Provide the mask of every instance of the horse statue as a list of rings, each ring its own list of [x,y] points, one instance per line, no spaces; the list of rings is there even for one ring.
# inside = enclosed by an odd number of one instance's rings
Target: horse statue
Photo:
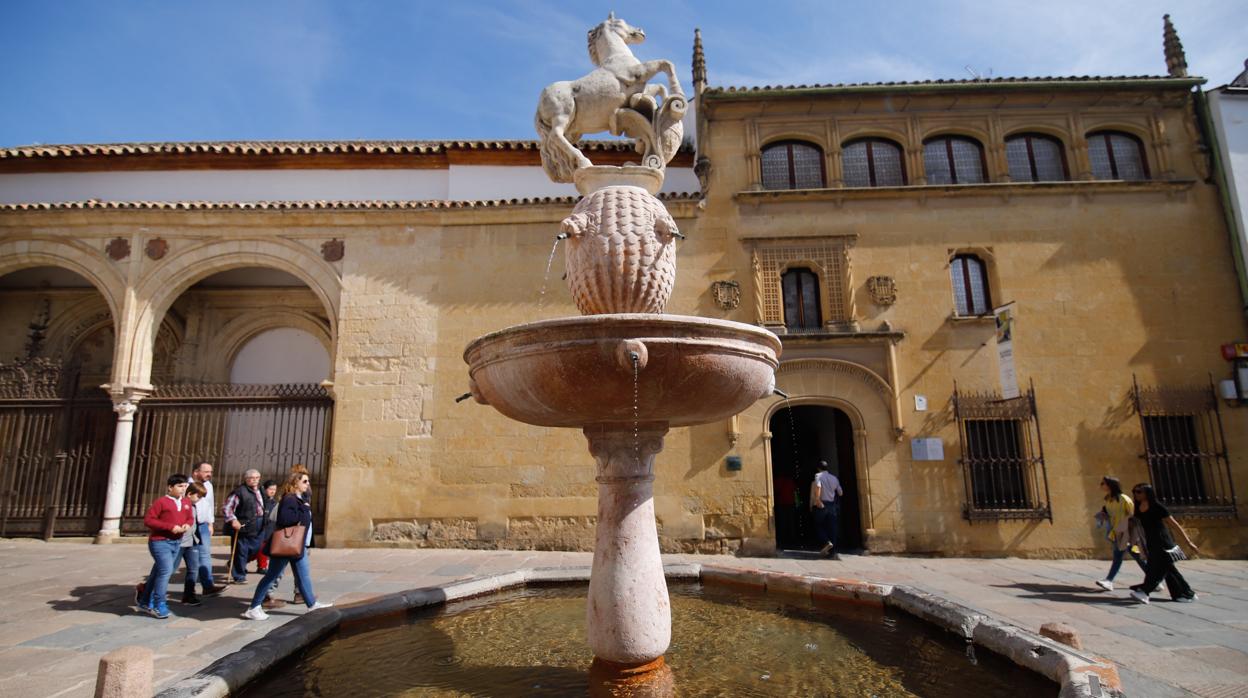
[[[576,170],[592,166],[592,162],[573,144],[584,134],[609,131],[614,135],[624,134],[636,139],[635,148],[643,155],[641,164],[661,171],[676,153],[683,136],[681,119],[688,108],[672,62],[667,60],[639,61],[628,48],[645,40],[645,31],[616,18],[612,12],[607,19],[588,32],[588,53],[596,69],[577,80],[555,82],[542,90],[534,123],[541,139],[540,153],[544,170],[554,182],[572,182]],[[660,84],[648,85],[648,81],[660,72],[667,75],[670,92]]]

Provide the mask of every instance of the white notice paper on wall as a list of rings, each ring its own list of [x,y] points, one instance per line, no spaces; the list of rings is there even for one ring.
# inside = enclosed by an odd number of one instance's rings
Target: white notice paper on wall
[[[940,438],[913,438],[911,442],[912,456],[912,460],[919,461],[944,461],[943,442]]]
[[[1013,343],[1015,316],[1014,302],[1012,302],[993,310],[996,321],[996,340],[999,368],[999,375],[1002,398],[1007,399],[1017,398],[1020,394],[1014,362]]]

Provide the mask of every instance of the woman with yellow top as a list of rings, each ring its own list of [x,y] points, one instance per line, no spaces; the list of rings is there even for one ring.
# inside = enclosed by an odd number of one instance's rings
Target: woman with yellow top
[[[1096,585],[1107,591],[1114,590],[1113,581],[1122,566],[1125,554],[1129,553],[1143,570],[1147,571],[1137,547],[1131,545],[1128,539],[1128,521],[1134,512],[1134,504],[1131,497],[1123,493],[1119,479],[1106,475],[1099,484],[1104,496],[1104,503],[1097,519],[1107,527],[1107,538],[1112,545],[1113,560],[1109,571],[1105,579],[1096,581]]]

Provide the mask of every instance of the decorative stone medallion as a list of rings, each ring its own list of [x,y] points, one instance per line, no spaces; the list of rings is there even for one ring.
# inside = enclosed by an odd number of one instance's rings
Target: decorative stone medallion
[[[733,310],[739,307],[741,296],[741,290],[740,283],[736,281],[724,280],[713,282],[711,286],[712,294],[714,300],[717,306],[724,310]]]
[[[168,242],[162,238],[154,238],[147,242],[145,248],[145,252],[148,257],[153,260],[160,260],[165,256],[168,250]]]
[[[889,276],[872,276],[866,281],[867,290],[875,304],[882,306],[890,306],[896,302],[897,291],[895,282],[893,278]]]
[[[345,252],[345,246],[344,241],[336,238],[324,242],[321,247],[321,252],[324,260],[328,262],[337,262],[343,259]]]
[[[105,250],[109,257],[115,261],[119,261],[125,259],[130,255],[131,249],[129,241],[125,238],[117,237],[107,243]]]

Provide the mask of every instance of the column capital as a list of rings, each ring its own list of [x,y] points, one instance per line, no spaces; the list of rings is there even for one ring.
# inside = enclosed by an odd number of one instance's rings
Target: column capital
[[[100,385],[108,393],[113,403],[113,409],[119,416],[119,420],[127,421],[132,420],[138,404],[141,400],[149,395],[154,391],[154,387],[149,384],[121,383]]]
[[[667,424],[642,423],[635,429],[630,425],[597,425],[584,428],[583,432],[589,443],[589,450],[598,463],[598,483],[619,482],[634,480],[653,480],[653,461],[663,446],[663,438],[668,431]]]

